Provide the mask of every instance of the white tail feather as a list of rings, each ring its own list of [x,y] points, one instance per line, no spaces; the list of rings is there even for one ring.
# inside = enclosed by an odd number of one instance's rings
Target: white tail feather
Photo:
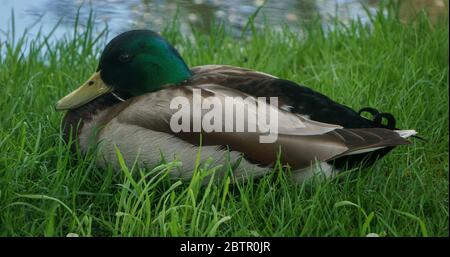
[[[381,147],[377,147],[362,149],[350,152],[347,154],[344,155],[351,155],[365,153],[374,151],[385,147],[383,146]]]
[[[413,136],[417,134],[418,133],[414,130],[393,130],[397,133],[403,138],[410,138],[408,137]]]

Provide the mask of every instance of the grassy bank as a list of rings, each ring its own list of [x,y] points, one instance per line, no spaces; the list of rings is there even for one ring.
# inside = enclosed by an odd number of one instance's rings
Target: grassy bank
[[[384,236],[448,236],[449,173],[448,156],[448,22],[431,25],[424,18],[413,25],[404,25],[392,11],[386,16],[374,16],[372,27],[355,22],[349,25],[335,24],[333,30],[325,33],[320,25],[312,25],[305,30],[305,39],[291,32],[250,32],[250,38],[235,39],[221,27],[209,36],[194,33],[195,43],[178,33],[176,24],[162,32],[180,51],[190,66],[206,64],[226,64],[251,68],[304,84],[356,109],[369,106],[391,113],[397,118],[398,127],[417,130],[428,142],[414,141],[411,146],[398,148],[371,168],[342,173],[335,179],[323,182],[314,180],[298,185],[291,183],[279,167],[270,175],[244,184],[229,184],[229,177],[204,187],[199,186],[199,176],[187,183],[168,180],[166,175],[176,163],[163,164],[150,171],[136,170],[124,166],[121,172],[97,169],[91,155],[75,161],[62,141],[59,128],[62,114],[54,111],[55,102],[85,80],[96,67],[98,56],[105,43],[105,34],[77,26],[63,38],[50,40],[52,35],[39,35],[33,38],[17,36],[14,43],[12,32],[0,37],[0,236],[64,236],[70,232],[84,236],[364,236],[370,232]],[[199,167],[197,175],[213,172],[215,167]],[[142,173],[145,178],[131,177],[130,172]]]

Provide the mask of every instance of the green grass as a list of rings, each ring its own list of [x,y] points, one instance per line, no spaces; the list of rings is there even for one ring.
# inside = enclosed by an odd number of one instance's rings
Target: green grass
[[[84,236],[364,236],[370,232],[384,236],[449,236],[448,93],[448,21],[432,25],[423,17],[414,25],[403,25],[391,9],[387,16],[373,15],[373,27],[363,25],[356,21],[349,25],[336,23],[332,31],[325,33],[318,24],[307,26],[305,39],[288,30],[256,32],[248,25],[250,37],[232,38],[224,27],[217,27],[211,35],[194,34],[195,44],[179,33],[175,22],[162,32],[180,51],[189,65],[226,64],[246,67],[266,72],[307,85],[354,109],[371,106],[391,113],[398,119],[398,127],[417,130],[428,142],[414,141],[412,145],[398,148],[370,168],[344,172],[335,179],[323,181],[314,179],[299,185],[292,183],[281,168],[277,167],[272,174],[248,183],[231,184],[229,176],[201,187],[201,177],[214,172],[214,167],[199,167],[192,182],[170,181],[167,174],[177,163],[163,164],[152,170],[138,170],[123,165],[120,172],[95,168],[93,155],[74,157],[63,142],[59,128],[63,114],[54,110],[55,102],[85,80],[96,68],[98,56],[105,43],[105,32],[97,34],[91,25],[86,28],[76,25],[64,38],[53,39],[51,35],[39,35],[33,38],[18,35],[14,43],[12,32],[0,34],[0,236],[64,236],[70,232]]]

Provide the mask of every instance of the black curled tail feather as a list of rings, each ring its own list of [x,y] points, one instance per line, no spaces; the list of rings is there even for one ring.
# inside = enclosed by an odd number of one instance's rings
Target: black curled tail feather
[[[377,109],[369,107],[366,107],[359,110],[358,113],[361,117],[361,114],[365,112],[369,113],[373,116],[373,120],[369,120],[372,124],[375,127],[379,128],[383,128],[393,130],[402,130],[396,127],[396,120],[394,116],[390,113],[380,113]],[[426,139],[416,135],[414,135],[410,136],[421,140],[426,141]],[[383,123],[384,118],[387,122],[388,123],[384,124]]]
[[[366,107],[359,110],[358,113],[361,116],[362,113],[366,112],[370,113],[373,117],[371,121],[374,126],[380,128],[384,128],[392,130],[399,130],[396,126],[396,120],[394,116],[390,113],[380,113],[377,109],[369,107]],[[383,119],[387,120],[387,124],[383,124]]]

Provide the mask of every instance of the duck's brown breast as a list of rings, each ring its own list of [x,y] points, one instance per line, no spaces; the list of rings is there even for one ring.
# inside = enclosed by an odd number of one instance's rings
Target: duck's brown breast
[[[76,144],[70,142],[77,142],[83,151],[86,147],[83,142],[82,138],[93,133],[92,129],[100,128],[106,124],[128,105],[130,101],[126,101],[122,102],[113,95],[111,94],[106,94],[78,108],[67,111],[63,119],[62,124],[63,138],[66,143],[71,144],[72,151],[76,149]]]

